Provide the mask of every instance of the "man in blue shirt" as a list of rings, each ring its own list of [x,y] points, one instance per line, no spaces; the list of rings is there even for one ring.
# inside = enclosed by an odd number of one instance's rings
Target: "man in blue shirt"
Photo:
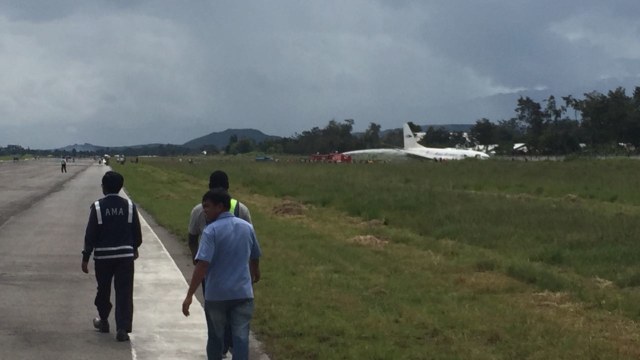
[[[204,230],[208,222],[205,216],[201,201],[192,209],[189,222],[188,231],[188,243],[192,254],[194,266],[197,262],[195,258],[198,250],[200,237]],[[217,170],[211,173],[209,180],[209,189],[222,188],[229,191],[229,180],[228,175],[223,171]],[[252,224],[250,212],[247,206],[232,197],[231,202],[230,212]],[[225,342],[223,354],[226,354],[230,349],[232,345],[232,335],[229,323],[225,330]],[[205,314],[207,321],[207,327],[210,328],[209,317]],[[203,293],[205,290],[206,286],[203,282]]]
[[[205,283],[205,305],[211,326],[208,333],[207,354],[208,359],[221,359],[223,354],[224,330],[227,323],[231,325],[233,337],[233,360],[248,360],[250,322],[253,312],[253,289],[252,284],[260,280],[259,261],[261,251],[252,225],[229,212],[231,197],[225,189],[213,189],[204,195],[202,201],[204,212],[209,224],[203,232],[196,257],[197,263],[194,270],[188,292],[182,306],[183,315],[188,316],[194,293],[204,279]]]

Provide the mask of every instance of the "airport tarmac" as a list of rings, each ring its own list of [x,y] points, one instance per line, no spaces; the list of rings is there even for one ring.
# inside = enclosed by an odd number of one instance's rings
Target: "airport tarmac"
[[[97,333],[90,320],[97,315],[93,303],[96,287],[92,262],[89,275],[82,273],[80,268],[84,234],[91,203],[102,196],[100,184],[101,177],[109,168],[89,160],[78,160],[67,164],[68,173],[61,173],[59,162],[46,159],[35,161],[5,162],[0,164],[0,359],[205,359],[206,325],[203,312],[196,310],[203,298],[200,293],[192,306],[191,316],[185,318],[181,312],[181,304],[186,292],[192,268],[188,249],[156,224],[141,209],[140,214],[143,227],[143,243],[136,265],[134,292],[134,320],[131,341],[122,343],[115,341],[113,310],[110,319],[112,330],[109,334]],[[260,344],[252,337],[251,359],[269,359],[261,350]]]

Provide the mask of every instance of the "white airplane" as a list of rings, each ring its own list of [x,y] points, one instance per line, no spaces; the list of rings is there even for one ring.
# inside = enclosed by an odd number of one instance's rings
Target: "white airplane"
[[[385,157],[407,156],[433,160],[459,160],[469,158],[487,159],[490,156],[483,152],[473,150],[452,148],[433,148],[423,146],[417,143],[424,135],[425,133],[414,134],[411,130],[408,124],[405,123],[403,127],[404,149],[376,149],[358,150],[346,152],[343,154],[352,156]]]

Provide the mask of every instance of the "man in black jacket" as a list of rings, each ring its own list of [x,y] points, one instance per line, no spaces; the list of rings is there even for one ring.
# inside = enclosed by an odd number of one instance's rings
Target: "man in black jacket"
[[[128,199],[123,198],[118,195],[124,183],[124,179],[120,173],[109,171],[102,177],[102,189],[105,196],[91,205],[90,215],[86,230],[82,262],[82,271],[88,274],[88,262],[92,252],[95,263],[95,274],[98,286],[95,302],[99,316],[93,322],[95,328],[102,332],[109,333],[109,324],[108,319],[112,306],[110,299],[112,278],[114,282],[116,308],[115,317],[117,330],[116,339],[120,341],[127,341],[132,330],[134,261],[138,256],[138,248],[142,242],[141,228],[136,206]]]

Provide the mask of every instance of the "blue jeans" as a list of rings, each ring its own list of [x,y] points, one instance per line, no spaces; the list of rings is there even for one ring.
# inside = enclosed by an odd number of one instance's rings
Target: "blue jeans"
[[[249,338],[250,322],[252,317],[254,306],[253,299],[239,299],[237,300],[215,301],[205,301],[206,313],[210,325],[208,329],[207,356],[209,360],[217,360],[222,358],[224,343],[225,325],[230,324],[232,331],[233,360],[248,360],[249,356]]]
[[[231,327],[229,323],[226,324],[225,330],[223,350],[223,354],[225,354],[229,351],[232,346],[232,342]],[[211,321],[208,315],[208,311],[206,305],[204,308],[205,317],[207,325],[208,333],[211,333],[212,330],[210,330],[212,327]],[[203,280],[202,285],[203,297],[205,297],[206,291],[206,281]]]

